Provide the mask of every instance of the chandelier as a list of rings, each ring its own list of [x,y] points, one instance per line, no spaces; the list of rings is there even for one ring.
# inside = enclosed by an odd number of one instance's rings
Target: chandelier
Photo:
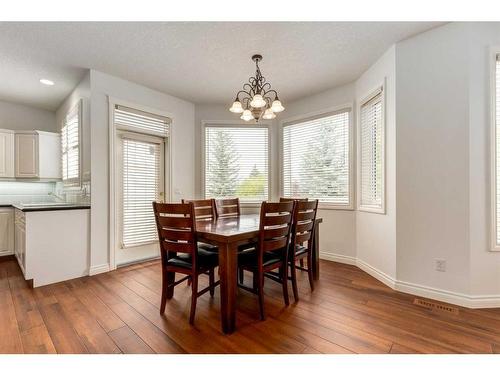
[[[259,63],[262,59],[261,55],[256,54],[251,57],[256,65],[256,72],[255,77],[250,77],[247,83],[243,84],[243,89],[236,94],[235,100],[229,110],[231,112],[241,114],[241,119],[247,122],[253,120],[257,122],[261,119],[274,119],[277,113],[281,112],[285,109],[282,105],[275,90],[271,89],[271,86],[262,75],[259,67]]]

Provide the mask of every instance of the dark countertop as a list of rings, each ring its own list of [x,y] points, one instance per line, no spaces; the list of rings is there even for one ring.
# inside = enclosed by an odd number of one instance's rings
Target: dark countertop
[[[15,204],[0,204],[0,207],[12,207],[20,210],[24,212],[50,211],[68,210],[87,209],[91,208],[90,204],[79,204],[57,205],[52,205],[48,204],[46,205],[34,206],[18,204],[14,203]]]

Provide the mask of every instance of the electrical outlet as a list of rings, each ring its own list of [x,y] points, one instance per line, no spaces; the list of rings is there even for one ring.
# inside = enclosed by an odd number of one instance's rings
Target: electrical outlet
[[[446,272],[446,260],[442,259],[435,259],[435,265],[436,271],[442,272]]]

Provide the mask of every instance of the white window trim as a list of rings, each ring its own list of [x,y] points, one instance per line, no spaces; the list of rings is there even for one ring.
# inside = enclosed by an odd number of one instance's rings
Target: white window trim
[[[345,104],[327,108],[312,112],[284,119],[280,121],[279,132],[279,190],[280,196],[284,196],[284,178],[283,161],[284,155],[283,146],[283,130],[286,126],[315,117],[327,116],[335,112],[339,112],[343,110],[350,110],[349,123],[349,203],[345,205],[341,205],[333,203],[319,202],[318,209],[337,210],[355,210],[355,183],[354,178],[355,174],[354,149],[354,141],[355,137],[354,130],[354,102],[350,102]]]
[[[61,137],[62,135],[62,130],[68,113],[78,106],[78,171],[78,177],[71,179],[64,180],[61,178],[63,185],[63,189],[67,191],[76,190],[80,191],[82,184],[82,165],[83,167],[82,148],[83,150],[82,143],[83,109],[84,105],[83,98],[80,98],[75,104],[66,111],[61,129]],[[62,171],[62,161],[61,163],[61,177],[64,176],[64,171]],[[61,158],[62,156],[62,148],[61,150]]]
[[[206,139],[205,135],[207,127],[216,127],[227,128],[235,125],[244,128],[266,128],[268,131],[268,201],[272,201],[272,180],[271,149],[272,145],[270,123],[266,121],[264,121],[258,124],[252,123],[250,124],[246,122],[238,120],[223,120],[219,121],[211,120],[202,120],[201,125],[201,195],[203,199],[208,198],[205,196],[206,178],[206,170],[205,143]],[[261,202],[240,202],[240,206],[246,208],[261,208]]]
[[[491,193],[490,198],[491,221],[490,226],[490,251],[500,251],[500,245],[497,244],[497,223],[496,208],[497,204],[496,193],[496,181],[497,177],[496,168],[496,157],[497,153],[496,144],[496,78],[496,57],[500,52],[500,46],[491,46],[489,56],[490,78],[490,83],[489,87],[490,93],[490,168],[490,189]]]
[[[168,179],[168,183],[164,183],[165,195],[165,200],[172,201],[173,160],[174,150],[174,144],[173,140],[175,136],[175,129],[174,125],[175,121],[173,114],[165,111],[109,96],[108,97],[108,131],[109,138],[108,140],[109,152],[108,156],[109,160],[109,203],[108,207],[109,221],[109,270],[116,270],[116,259],[115,255],[116,249],[116,220],[117,220],[115,208],[116,204],[115,187],[115,161],[116,157],[115,152],[115,141],[117,130],[114,124],[114,111],[115,105],[120,105],[160,115],[170,119],[168,139],[168,148],[165,152],[165,156],[169,160],[164,166],[164,179]]]
[[[357,194],[357,203],[358,211],[380,214],[386,215],[386,136],[387,138],[386,131],[386,82],[385,78],[384,81],[371,90],[370,89],[368,95],[364,95],[357,106],[357,127],[356,131],[357,135],[357,188],[356,186]],[[382,180],[383,185],[382,190],[381,203],[381,207],[377,207],[363,206],[361,203],[361,147],[358,146],[361,144],[361,107],[379,93],[381,90],[382,116],[382,128],[383,132],[382,143],[382,161],[383,165],[382,172],[383,173]]]

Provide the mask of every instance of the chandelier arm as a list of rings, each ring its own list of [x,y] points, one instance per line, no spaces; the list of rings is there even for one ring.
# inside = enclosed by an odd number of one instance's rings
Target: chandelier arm
[[[241,101],[239,97],[240,94],[243,93],[249,96],[250,96],[248,92],[244,90],[240,90],[236,95],[237,98]]]
[[[278,99],[278,95],[276,91],[277,90],[272,89],[274,90],[270,90],[266,92],[269,93],[274,93],[275,97],[274,100],[277,100]]]

